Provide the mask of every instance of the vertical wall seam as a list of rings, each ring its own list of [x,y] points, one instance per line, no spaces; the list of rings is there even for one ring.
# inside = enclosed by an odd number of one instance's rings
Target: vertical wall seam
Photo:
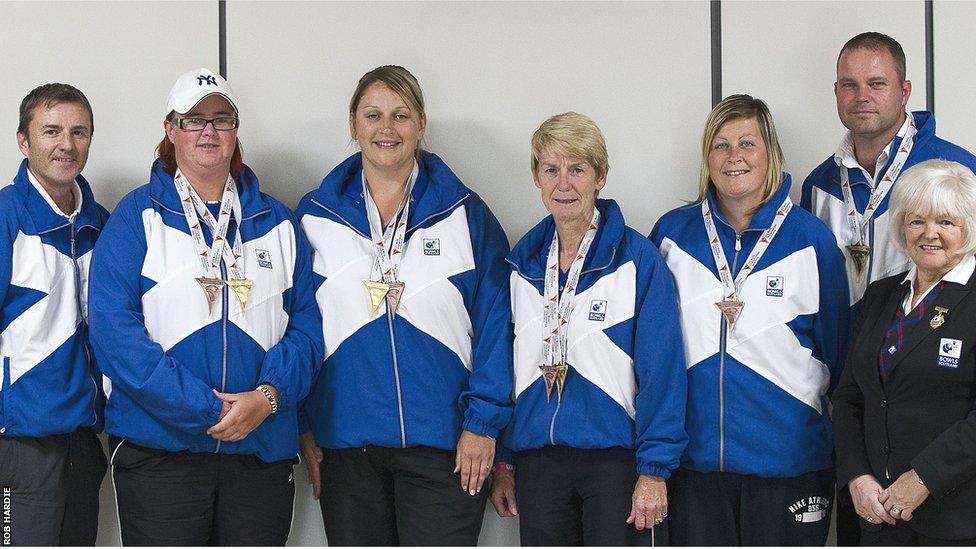
[[[722,38],[721,15],[721,0],[710,0],[711,53],[711,76],[712,106],[717,105],[722,99]]]
[[[218,40],[219,62],[219,73],[223,78],[227,79],[227,58],[226,35],[226,0],[218,0]]]
[[[925,62],[926,94],[926,110],[933,113],[935,112],[935,94],[934,71],[934,16],[933,12],[934,8],[932,0],[924,0],[925,16]]]

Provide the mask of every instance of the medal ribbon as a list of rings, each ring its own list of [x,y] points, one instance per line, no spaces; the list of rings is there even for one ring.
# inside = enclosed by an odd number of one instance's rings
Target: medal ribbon
[[[544,355],[544,365],[556,365],[565,363],[568,350],[568,338],[563,326],[568,323],[576,292],[577,285],[585,258],[597,232],[601,217],[600,211],[595,208],[590,226],[581,241],[577,255],[572,263],[568,273],[566,285],[561,295],[558,290],[559,268],[559,254],[558,231],[554,231],[553,238],[548,252],[546,273],[544,280],[544,303],[542,320]]]
[[[405,236],[413,185],[419,173],[419,168],[416,162],[404,189],[404,193],[397,211],[390,223],[383,229],[379,211],[369,192],[363,173],[363,192],[366,202],[367,214],[370,226],[371,238],[374,245],[374,261],[371,273],[371,279],[379,271],[383,281],[388,284],[398,281],[399,268],[402,261],[405,243]]]
[[[842,165],[840,167],[840,179],[845,204],[847,211],[847,221],[857,240],[851,244],[866,244],[866,233],[868,225],[876,212],[878,207],[887,195],[903,169],[914,144],[914,138],[917,132],[913,116],[907,112],[909,126],[896,154],[892,162],[879,183],[873,190],[863,215],[858,212],[853,196],[848,168]]]
[[[738,293],[743,283],[765,252],[781,226],[793,204],[788,195],[777,211],[771,224],[762,234],[737,276],[733,280],[730,268],[715,227],[713,217],[706,197],[702,202],[702,213],[713,257],[718,270],[724,291],[723,300],[738,300]]]
[[[222,257],[227,266],[230,278],[240,280],[245,278],[243,272],[238,263],[238,259],[242,256],[242,239],[240,233],[241,205],[233,178],[228,174],[220,204],[219,217],[215,219],[204,202],[188,182],[178,168],[173,179],[189,226],[191,235],[198,249],[198,257],[205,276],[212,278],[221,278],[219,266]],[[231,211],[238,220],[233,247],[227,242],[226,235],[229,226]],[[200,223],[200,217],[212,232],[212,247],[207,247]]]

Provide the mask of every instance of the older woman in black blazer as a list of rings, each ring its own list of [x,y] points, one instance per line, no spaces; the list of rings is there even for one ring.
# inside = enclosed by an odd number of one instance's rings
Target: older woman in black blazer
[[[976,276],[976,176],[967,168],[955,162],[930,159],[903,173],[890,198],[891,229],[914,263],[910,271],[873,282],[863,298],[846,366],[832,399],[838,482],[848,484],[862,522],[862,545],[976,545],[976,351]]]

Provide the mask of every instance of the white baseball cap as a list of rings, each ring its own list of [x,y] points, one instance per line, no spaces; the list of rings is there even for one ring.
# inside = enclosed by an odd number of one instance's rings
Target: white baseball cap
[[[167,99],[166,114],[174,111],[181,114],[188,112],[198,103],[207,96],[217,93],[227,99],[236,112],[238,112],[237,101],[236,97],[226,80],[218,74],[206,68],[200,68],[185,73],[178,78],[172,88]]]

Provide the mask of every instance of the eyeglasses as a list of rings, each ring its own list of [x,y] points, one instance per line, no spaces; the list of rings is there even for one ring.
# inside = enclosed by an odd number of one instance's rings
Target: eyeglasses
[[[187,131],[201,131],[205,129],[208,123],[213,125],[214,129],[220,131],[229,131],[237,128],[239,124],[238,118],[234,117],[217,117],[212,119],[208,119],[199,117],[189,117],[185,118],[174,118],[170,121],[182,130]]]

